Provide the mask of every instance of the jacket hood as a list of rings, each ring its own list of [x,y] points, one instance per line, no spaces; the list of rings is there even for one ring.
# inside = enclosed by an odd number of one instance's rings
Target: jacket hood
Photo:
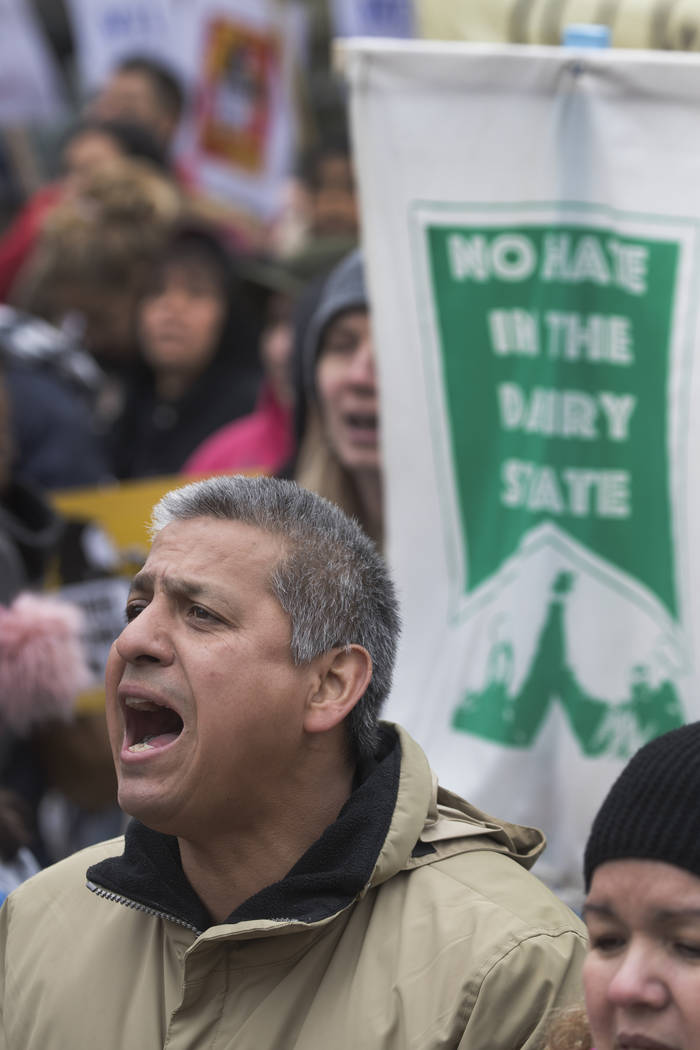
[[[408,869],[431,863],[440,858],[466,852],[485,850],[505,854],[528,870],[544,850],[546,843],[545,835],[538,829],[514,824],[492,817],[451,792],[440,787],[423,751],[400,725],[391,725],[397,735],[402,754],[402,760],[395,809],[385,840],[367,888],[385,881],[403,868]]]

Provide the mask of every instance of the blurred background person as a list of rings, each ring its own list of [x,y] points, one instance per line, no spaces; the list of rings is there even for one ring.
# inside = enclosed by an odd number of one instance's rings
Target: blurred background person
[[[166,156],[170,155],[186,102],[184,88],[178,76],[162,62],[151,56],[134,54],[125,57],[119,62],[101,87],[86,106],[86,114],[102,121],[124,121],[139,125],[150,133]]]
[[[166,154],[156,138],[142,124],[129,122],[123,119],[100,120],[93,118],[79,121],[66,132],[60,150],[60,175],[30,198],[11,225],[0,238],[0,300],[12,299],[14,285],[23,267],[32,254],[48,218],[60,203],[81,194],[93,174],[106,169],[125,157],[138,158],[165,175],[168,169]]]
[[[37,588],[42,584],[59,544],[63,525],[58,515],[34,487],[21,479],[21,464],[17,459],[12,439],[10,395],[7,388],[3,358],[0,356],[0,603],[7,604],[20,590],[30,587]]]
[[[73,716],[78,695],[93,684],[81,642],[82,622],[79,610],[70,603],[40,593],[53,577],[55,583],[81,581],[106,571],[94,525],[68,521],[54,509],[42,490],[23,479],[23,463],[13,447],[9,400],[0,356],[0,786],[22,798],[27,834],[17,839],[18,847],[28,844],[41,864],[59,857],[48,849],[39,815],[42,802],[51,791],[60,792],[74,816],[76,831],[84,814],[98,814],[97,828],[119,830],[115,788],[103,714]],[[7,857],[0,846],[0,859]]]
[[[7,401],[7,417],[11,451],[10,470],[25,482],[46,490],[99,484],[112,479],[97,423],[96,407],[103,376],[94,359],[63,332],[43,321],[5,305],[0,305],[0,364],[3,368]]]
[[[309,260],[313,260],[316,271],[328,270],[359,243],[359,209],[351,148],[342,122],[338,119],[338,127],[324,133],[319,142],[302,152],[297,171],[288,182],[285,203],[277,220],[273,223],[269,237],[269,250],[285,259],[303,254]]]
[[[261,379],[256,353],[257,337],[255,321],[241,293],[241,286],[223,242],[210,229],[190,223],[177,229],[165,243],[137,312],[137,333],[140,358],[128,382],[124,409],[111,431],[110,442],[115,473],[120,479],[170,474],[180,471],[192,451],[220,426],[253,411]]]
[[[107,428],[122,408],[124,380],[139,354],[136,326],[137,307],[151,278],[165,239],[182,210],[182,197],[170,179],[138,161],[124,158],[110,167],[93,173],[84,183],[79,194],[60,204],[46,221],[34,251],[19,276],[14,297],[16,305],[62,329],[84,347],[96,360],[105,376],[97,407],[98,421]]]
[[[295,318],[297,301],[305,286],[304,276],[309,265],[315,266],[304,256],[281,262],[262,261],[244,269],[248,287],[253,281],[262,289],[261,328],[258,345],[258,355],[262,371],[262,379],[254,411],[220,428],[198,446],[182,467],[184,474],[230,473],[255,469],[274,474],[282,472],[289,466],[295,451],[294,418],[295,392],[292,373],[292,358],[295,334]]]
[[[65,135],[61,159],[64,192],[68,196],[80,194],[94,172],[107,168],[115,161],[125,157],[139,159],[166,176],[169,172],[169,165],[164,150],[148,129],[137,123],[115,118],[110,119],[85,118],[72,127]]]
[[[370,315],[361,252],[355,251],[340,262],[316,292],[316,299],[304,334],[300,353],[298,414],[300,421],[299,451],[293,475],[300,484],[336,502],[348,513],[356,517],[371,537],[381,544],[383,532],[381,470],[379,438],[379,404]]]
[[[346,132],[340,128],[332,135],[328,135],[315,147],[308,152],[303,161],[301,171],[302,178],[309,191],[310,235],[313,239],[336,238],[338,246],[343,246],[345,253],[357,243],[359,231],[359,215],[356,184],[350,145]]]

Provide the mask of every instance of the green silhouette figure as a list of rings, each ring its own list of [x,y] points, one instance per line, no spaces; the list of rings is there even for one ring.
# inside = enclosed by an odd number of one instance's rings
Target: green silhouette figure
[[[651,688],[648,669],[644,664],[632,668],[629,699],[615,704],[589,696],[585,693],[568,663],[564,616],[565,602],[573,587],[575,576],[569,572],[559,572],[553,583],[546,620],[538,640],[534,656],[520,691],[513,695],[510,689],[513,665],[513,648],[510,642],[500,641],[494,645],[489,656],[486,686],[480,691],[468,691],[452,718],[452,727],[508,746],[528,747],[537,736],[551,704],[560,702],[584,753],[590,756],[608,754],[626,758],[652,737],[684,723],[681,705],[671,682],[664,680],[656,690]]]
[[[569,711],[570,720],[586,754],[593,755],[607,754],[626,759],[645,743],[654,737],[683,724],[684,716],[679,700],[671,683],[667,681],[662,682],[657,690],[652,689],[649,680],[649,669],[644,665],[637,665],[631,669],[630,699],[613,705],[586,699],[579,709],[573,708]]]

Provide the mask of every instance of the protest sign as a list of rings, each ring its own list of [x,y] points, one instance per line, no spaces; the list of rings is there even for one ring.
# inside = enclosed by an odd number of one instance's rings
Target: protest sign
[[[306,25],[305,10],[297,3],[280,4],[272,0],[196,0],[181,17],[180,30],[186,45],[186,66],[194,101],[192,116],[180,136],[179,157],[198,187],[222,201],[248,210],[265,221],[281,210],[285,180],[292,170],[297,131],[297,120],[294,84],[304,46]]]
[[[414,13],[412,0],[332,0],[331,7],[334,31],[337,36],[360,36],[411,37],[414,33]]]
[[[389,554],[401,591],[405,630],[389,712],[423,743],[442,782],[493,813],[544,828],[550,844],[537,872],[575,906],[581,903],[581,853],[592,817],[616,773],[642,742],[700,715],[700,689],[693,656],[700,643],[700,557],[692,539],[700,527],[698,368],[699,211],[692,130],[700,82],[700,61],[695,56],[457,44],[365,43],[345,44],[380,382]]]
[[[76,46],[76,61],[81,87],[86,94],[92,92],[102,84],[121,59],[133,55],[147,55],[157,59],[175,70],[179,69],[179,38],[173,7],[173,0],[67,0]]]
[[[64,112],[63,90],[57,65],[31,9],[23,0],[0,0],[0,24],[2,28],[0,35],[0,124],[11,126],[31,122],[44,122],[58,119]]]

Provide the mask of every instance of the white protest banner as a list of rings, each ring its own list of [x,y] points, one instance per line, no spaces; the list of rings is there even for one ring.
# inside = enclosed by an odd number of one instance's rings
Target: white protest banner
[[[405,625],[396,681],[387,712],[421,741],[443,783],[490,812],[545,829],[550,844],[536,871],[575,906],[581,903],[581,854],[591,819],[616,773],[639,745],[658,733],[700,716],[700,683],[693,656],[700,651],[700,375],[698,304],[700,285],[700,150],[695,132],[700,91],[700,57],[613,50],[575,53],[559,48],[363,40],[344,44],[380,381],[389,558],[399,585]]]
[[[134,54],[157,58],[176,71],[180,69],[179,50],[179,39],[173,11],[173,0],[67,0],[76,46],[76,59],[81,88],[87,95],[101,85],[121,59]]]
[[[22,0],[0,0],[0,116],[0,124],[12,126],[29,122],[47,122],[59,118],[64,110],[63,90],[57,65],[30,7]]]
[[[360,36],[409,37],[414,36],[414,13],[412,0],[331,0],[334,34],[340,37]]]
[[[186,63],[194,97],[194,113],[181,138],[179,156],[197,186],[221,200],[248,210],[264,220],[273,217],[281,207],[284,183],[293,166],[297,127],[293,83],[304,44],[306,21],[304,9],[297,3],[280,4],[273,0],[194,0],[182,16],[181,37],[188,42]]]

